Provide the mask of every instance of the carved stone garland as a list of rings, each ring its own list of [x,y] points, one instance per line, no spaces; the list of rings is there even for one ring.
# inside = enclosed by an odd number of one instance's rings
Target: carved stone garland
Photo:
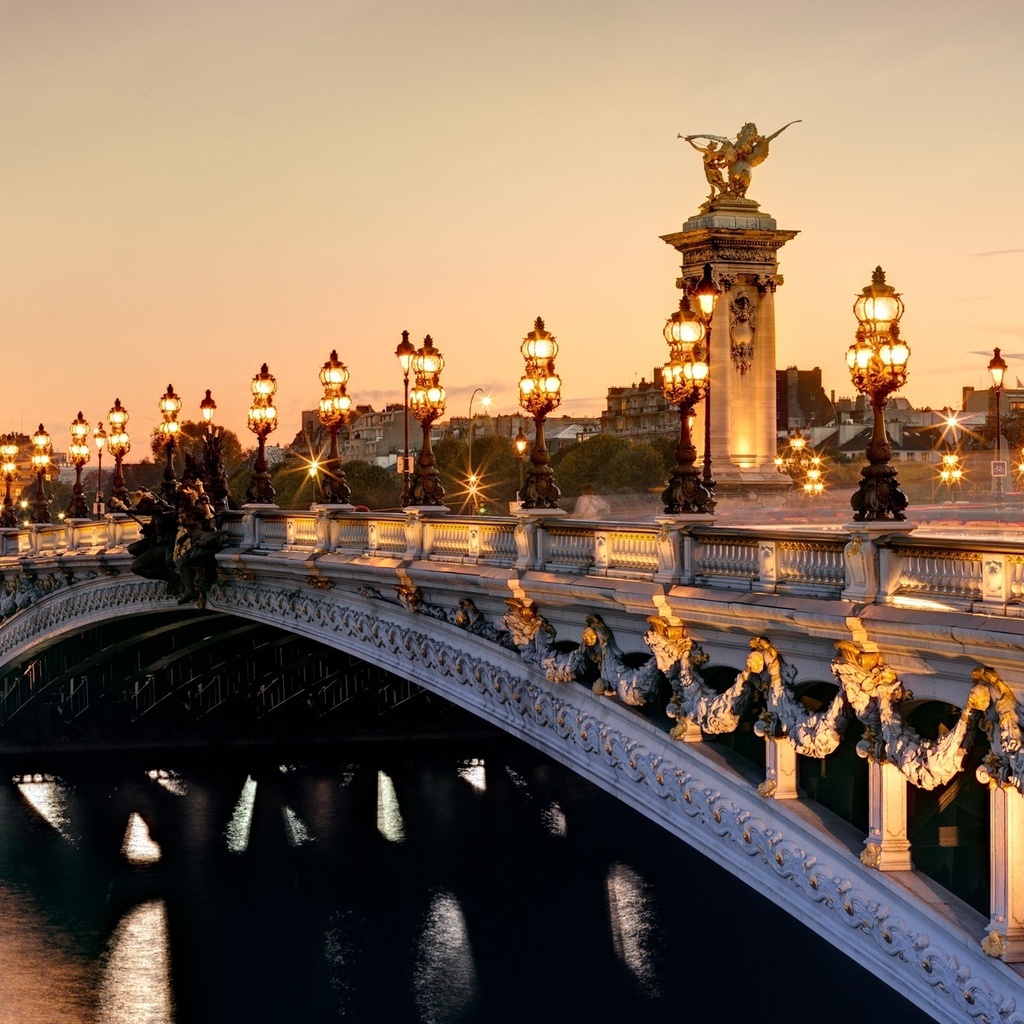
[[[746,291],[741,291],[729,302],[729,326],[731,358],[734,366],[741,376],[746,374],[752,366],[756,330],[754,305]]]

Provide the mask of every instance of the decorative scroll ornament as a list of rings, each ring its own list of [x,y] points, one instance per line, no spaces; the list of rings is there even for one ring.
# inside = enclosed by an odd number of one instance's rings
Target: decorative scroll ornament
[[[598,615],[588,615],[586,619],[587,625],[583,635],[584,644],[594,649],[594,655],[600,674],[593,686],[593,691],[610,697],[615,695],[626,705],[641,706],[654,701],[665,677],[658,665],[656,657],[652,655],[641,659],[638,665],[630,665],[631,661],[637,660],[636,656],[624,654],[616,644],[611,630]]]
[[[745,375],[751,368],[754,355],[754,345],[756,328],[753,304],[747,293],[743,290],[729,303],[730,323],[730,351],[734,367],[741,375]]]
[[[1020,706],[1011,690],[993,668],[982,667],[972,671],[972,681],[977,685],[985,687],[990,698],[982,727],[988,735],[990,749],[976,773],[978,780],[990,787],[1014,788],[1021,791],[1024,778],[1024,750],[1022,746],[1022,718]]]
[[[961,770],[973,736],[976,713],[988,707],[990,700],[988,686],[976,682],[954,727],[937,740],[925,739],[903,719],[902,706],[914,696],[902,684],[893,670],[884,665],[879,654],[861,651],[848,641],[841,641],[836,645],[843,657],[832,662],[832,668],[858,718],[865,726],[864,737],[857,746],[858,754],[871,760],[892,763],[907,780],[919,788],[930,790],[949,783]]]
[[[843,714],[846,702],[841,690],[828,707],[812,713],[794,694],[792,684],[796,674],[795,669],[784,661],[771,643],[763,637],[754,637],[750,642],[752,653],[748,658],[748,670],[760,663],[762,667],[758,670],[764,690],[766,709],[753,729],[758,736],[788,736],[798,754],[809,757],[822,758],[835,751],[839,745],[848,720]]]

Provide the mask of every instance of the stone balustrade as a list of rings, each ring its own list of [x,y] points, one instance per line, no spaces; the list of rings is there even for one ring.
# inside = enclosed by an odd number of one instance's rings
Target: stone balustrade
[[[899,523],[850,524],[846,527],[722,527],[693,519],[665,517],[654,523],[583,523],[552,517],[489,518],[390,513],[352,513],[323,509],[292,511],[262,508],[227,514],[223,523],[231,549],[312,557],[328,554],[421,560],[689,585],[719,590],[770,591],[949,610],[1017,615],[1024,599],[1024,555],[1013,540],[987,537],[982,540],[929,536]],[[70,520],[63,523],[0,530],[0,560],[63,556],[79,553],[120,552],[139,535],[139,522],[124,514],[108,514],[100,521]]]

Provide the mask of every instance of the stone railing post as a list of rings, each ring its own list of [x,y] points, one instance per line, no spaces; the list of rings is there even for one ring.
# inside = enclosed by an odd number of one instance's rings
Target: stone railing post
[[[993,553],[984,555],[982,565],[982,600],[985,605],[1005,606],[1012,597],[1012,578],[1010,568],[1010,556],[1006,554]]]
[[[250,509],[243,511],[242,521],[243,531],[243,536],[241,546],[242,550],[253,550],[258,547],[259,539],[259,519],[258,514]]]
[[[314,554],[328,553],[334,550],[332,539],[332,515],[330,509],[319,504],[315,509],[314,531],[315,537],[315,543]],[[294,544],[294,525],[287,538],[289,544]],[[289,526],[293,521],[289,519]]]
[[[871,760],[868,767],[869,832],[861,856],[862,863],[881,871],[911,870],[910,843],[907,836],[907,781],[895,766],[889,763]]]
[[[779,543],[774,540],[760,540],[758,544],[758,555],[759,573],[758,580],[752,585],[752,589],[759,592],[774,592],[779,578]]]
[[[658,560],[659,566],[653,581],[688,585],[693,582],[694,570],[694,551],[697,544],[692,532],[695,527],[714,525],[715,517],[707,515],[664,515],[654,517],[660,527],[657,540]]]
[[[404,511],[406,515],[405,526],[406,550],[405,557],[411,560],[423,558],[424,552],[424,526],[422,518],[422,508],[415,506],[407,506]]]
[[[897,575],[890,551],[884,547],[885,540],[894,535],[906,535],[916,529],[916,525],[903,522],[876,521],[872,522],[857,522],[846,524],[845,529],[850,538],[844,550],[845,585],[841,598],[860,603],[875,603],[888,597],[898,581],[892,577]]]
[[[519,509],[512,512],[516,519],[515,538],[517,551],[516,568],[523,569],[543,570],[546,558],[544,526],[542,520],[552,516],[565,514],[563,510],[539,509]]]
[[[990,789],[990,908],[991,912],[988,935],[983,945],[986,952],[1012,963],[1024,962],[1024,873],[1020,868],[1024,854],[1024,797],[1014,786],[995,784]]]

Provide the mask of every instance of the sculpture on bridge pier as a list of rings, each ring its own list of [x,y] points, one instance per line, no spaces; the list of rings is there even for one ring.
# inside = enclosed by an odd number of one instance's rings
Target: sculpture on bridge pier
[[[150,491],[140,491],[134,498],[134,510],[150,517],[146,521],[126,507],[121,510],[135,518],[141,525],[141,538],[127,547],[133,557],[131,569],[136,575],[165,582],[170,593],[178,598],[178,604],[194,601],[202,607],[209,588],[217,579],[215,555],[227,542],[227,533],[217,528],[214,514],[203,489],[202,481],[193,479],[194,486],[177,485],[175,504],[170,504]]]

